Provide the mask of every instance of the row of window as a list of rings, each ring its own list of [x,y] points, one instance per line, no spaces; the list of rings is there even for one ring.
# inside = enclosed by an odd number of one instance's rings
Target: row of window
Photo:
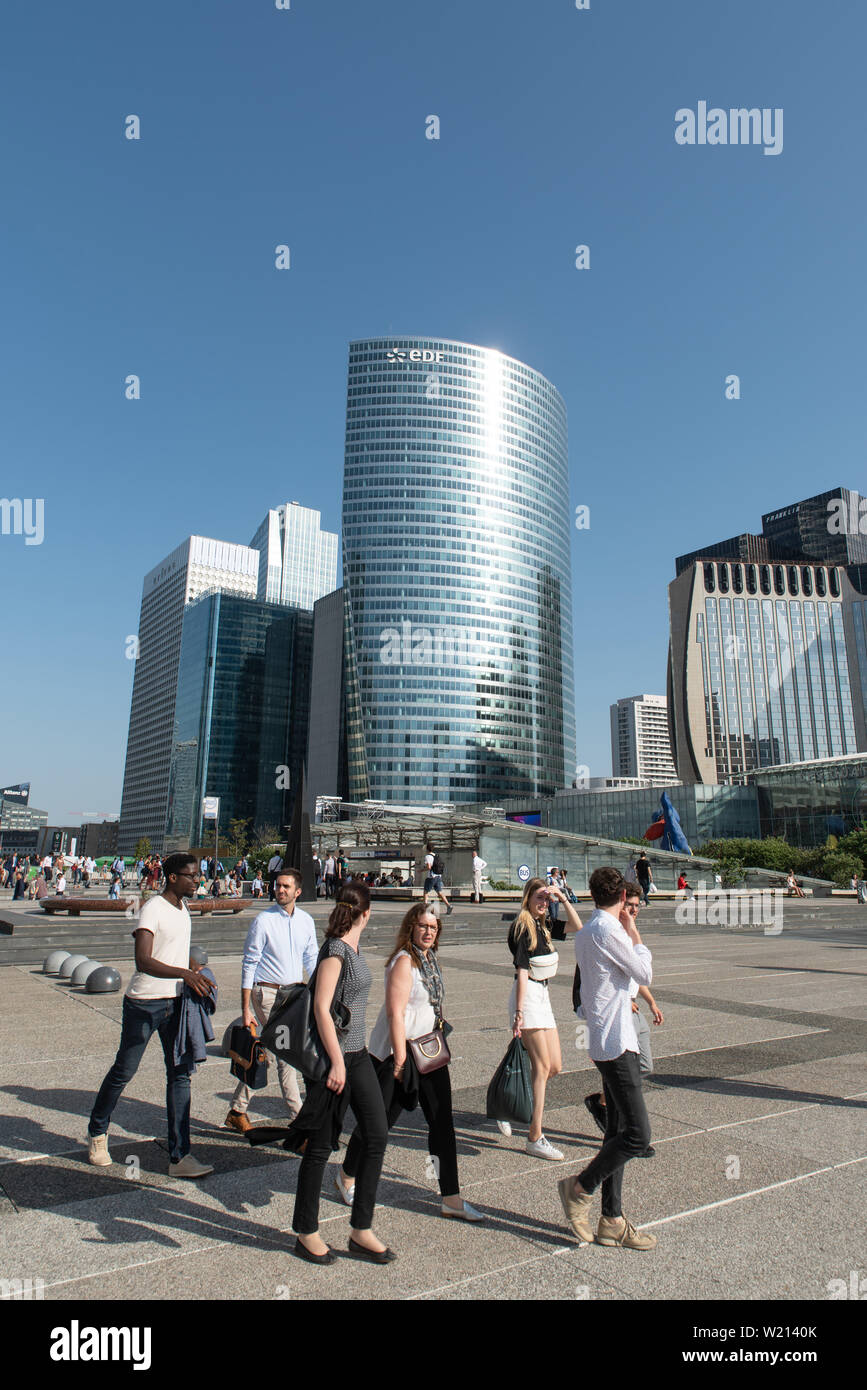
[[[704,584],[706,592],[726,594],[730,592],[769,595],[773,592],[780,596],[813,595],[814,591],[823,598],[829,591],[832,597],[839,598],[841,593],[839,577],[836,569],[794,564],[744,564],[721,562],[704,562]]]

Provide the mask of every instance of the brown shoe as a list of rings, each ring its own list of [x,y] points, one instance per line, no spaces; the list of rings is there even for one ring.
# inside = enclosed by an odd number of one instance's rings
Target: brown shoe
[[[564,1178],[558,1182],[558,1190],[566,1218],[571,1230],[581,1244],[591,1243],[594,1238],[593,1228],[589,1221],[589,1211],[592,1201],[592,1194],[574,1194],[574,1178]]]
[[[612,1218],[601,1216],[596,1235],[596,1243],[606,1246],[619,1246],[623,1248],[638,1250],[653,1250],[657,1244],[657,1236],[640,1232],[624,1217]]]
[[[245,1113],[240,1112],[230,1109],[225,1121],[225,1127],[243,1134],[253,1128]]]

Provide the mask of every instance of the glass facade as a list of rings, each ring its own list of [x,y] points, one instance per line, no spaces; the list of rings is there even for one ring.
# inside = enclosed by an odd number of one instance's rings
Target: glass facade
[[[824,844],[830,834],[840,836],[867,823],[867,755],[799,767],[777,768],[756,773],[751,780],[757,792],[762,836],[782,836],[792,845],[812,847]]]
[[[660,794],[666,789],[679,815],[686,839],[693,849],[710,839],[723,838],[756,837],[759,833],[759,819],[755,790],[749,786],[725,786],[691,784],[677,787],[655,787],[605,792],[567,792],[550,799],[521,802],[517,799],[504,803],[506,815],[539,812],[541,827],[582,835],[595,835],[611,840],[641,837],[660,814]]]
[[[855,727],[841,601],[832,599],[832,575],[808,566],[746,566],[721,564],[704,566],[704,611],[696,614],[696,641],[701,668],[708,756],[714,757],[719,782],[774,764],[842,756],[857,751]],[[744,569],[767,570],[767,585],[771,585],[771,569],[783,572],[773,576],[774,597],[742,597],[747,579],[752,578]],[[821,589],[827,597],[814,597]]]
[[[220,833],[224,835],[232,818],[249,819],[254,827],[270,825],[283,829],[289,822],[306,752],[312,643],[312,612],[219,594],[212,594],[185,608],[176,694],[165,845],[172,849],[202,844],[201,806],[204,795],[220,797]]]
[[[550,793],[570,782],[575,758],[569,496],[565,407],[559,394],[538,372],[494,350],[429,338],[378,338],[350,344],[343,512],[349,786],[351,799],[372,798],[391,802],[500,800],[506,795]]]

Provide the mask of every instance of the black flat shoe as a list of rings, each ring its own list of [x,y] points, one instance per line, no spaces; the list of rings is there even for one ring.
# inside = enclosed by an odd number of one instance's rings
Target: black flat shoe
[[[604,1134],[607,1126],[607,1109],[605,1105],[601,1103],[601,1093],[594,1093],[584,1098],[584,1104],[600,1131]]]
[[[350,1237],[348,1247],[350,1254],[357,1258],[363,1259],[371,1263],[384,1264],[394,1261],[397,1257],[395,1253],[389,1249],[379,1252],[372,1251],[360,1245]]]
[[[655,1156],[656,1152],[655,1148],[652,1146],[648,1146],[646,1150],[638,1156],[645,1158],[651,1158]]]
[[[330,1248],[322,1255],[315,1254],[308,1249],[299,1238],[296,1242],[293,1248],[293,1253],[304,1260],[311,1263],[319,1265],[329,1265],[335,1262],[336,1257],[334,1253]]]

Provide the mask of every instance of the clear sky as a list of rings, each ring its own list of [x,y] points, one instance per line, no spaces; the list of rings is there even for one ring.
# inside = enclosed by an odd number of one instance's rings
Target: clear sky
[[[2,463],[0,495],[45,501],[43,544],[1,534],[0,782],[32,781],[32,799],[56,824],[119,808],[133,671],[125,639],[137,629],[143,575],[191,532],[247,543],[268,507],[291,499],[321,509],[326,528],[339,531],[348,340],[386,332],[437,335],[496,347],[542,371],[566,398],[572,487],[562,507],[590,506],[590,530],[573,531],[578,759],[596,776],[610,772],[609,703],[623,695],[665,692],[667,593],[676,554],[760,525],[760,513],[842,483],[867,494],[864,458],[865,7],[858,0],[598,1],[579,11],[571,0],[292,0],[288,11],[268,0],[12,1],[2,19]],[[708,107],[783,108],[783,152],[766,156],[761,146],[677,144],[675,111]],[[275,246],[291,246],[291,269],[275,270]],[[124,379],[139,374],[142,399],[125,400]],[[576,245],[590,245],[590,269],[575,269]],[[725,378],[739,375],[741,399],[725,399]],[[127,116],[140,117],[141,139],[124,138]],[[440,140],[425,138],[426,116],[440,117]]]

